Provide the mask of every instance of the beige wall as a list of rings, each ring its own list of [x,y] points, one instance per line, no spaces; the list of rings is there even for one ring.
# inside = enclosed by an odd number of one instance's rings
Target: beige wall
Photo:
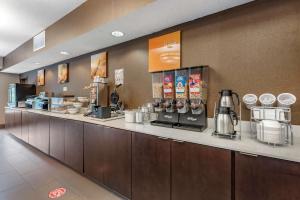
[[[11,83],[15,83],[19,82],[19,76],[17,75],[8,74],[0,73],[0,109],[1,107],[0,116],[0,125],[4,124],[5,123],[4,116],[4,107],[7,106],[8,90],[8,84]]]
[[[270,92],[276,95],[282,92],[291,92],[297,96],[298,102],[293,108],[293,124],[300,124],[300,16],[300,1],[290,0],[258,0],[258,1],[188,23],[171,28],[155,35],[160,35],[175,30],[182,30],[182,65],[186,67],[200,65],[210,65],[208,115],[213,116],[213,106],[218,97],[218,91],[225,88],[229,88],[239,93],[241,97],[247,93],[254,93],[259,95],[265,92]],[[139,106],[151,100],[151,74],[147,72],[148,60],[148,39],[155,36],[152,35],[106,49],[109,53],[109,69],[110,81],[112,81],[114,69],[119,68],[125,68],[125,80],[126,84],[121,91],[122,97],[130,108]],[[84,94],[82,87],[90,81],[89,71],[90,65],[90,55],[84,55],[70,62],[70,82],[68,86],[73,93],[79,95]],[[57,65],[47,68],[46,87],[41,89],[60,92],[63,86],[56,84],[57,71]],[[35,81],[36,71],[22,75],[29,77],[30,81]],[[249,111],[243,108],[243,119],[249,119]]]

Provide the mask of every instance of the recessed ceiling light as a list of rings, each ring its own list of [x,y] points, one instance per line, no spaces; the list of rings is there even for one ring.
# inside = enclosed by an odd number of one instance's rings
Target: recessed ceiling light
[[[116,37],[120,37],[124,36],[124,33],[120,31],[113,31],[112,34],[112,36]]]
[[[39,62],[34,62],[35,66],[36,65],[42,64]]]
[[[70,55],[70,53],[66,51],[61,51],[60,54],[65,55]]]

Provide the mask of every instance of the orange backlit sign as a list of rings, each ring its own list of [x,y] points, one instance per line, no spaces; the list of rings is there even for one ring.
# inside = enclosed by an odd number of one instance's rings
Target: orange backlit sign
[[[179,31],[157,37],[149,40],[149,72],[153,72],[169,70],[179,69],[181,64],[181,33],[182,32]]]

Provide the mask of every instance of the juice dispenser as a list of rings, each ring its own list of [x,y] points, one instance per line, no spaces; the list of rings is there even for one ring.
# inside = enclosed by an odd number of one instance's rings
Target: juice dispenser
[[[188,98],[188,93],[189,75],[189,70],[187,69],[184,69],[180,70],[176,70],[175,75],[175,83],[176,101],[176,106],[178,113],[186,113],[189,111]]]
[[[158,72],[156,73],[152,73],[152,95],[154,100],[153,107],[154,105],[155,112],[160,112],[164,109],[162,109],[163,97],[163,74],[162,72]]]

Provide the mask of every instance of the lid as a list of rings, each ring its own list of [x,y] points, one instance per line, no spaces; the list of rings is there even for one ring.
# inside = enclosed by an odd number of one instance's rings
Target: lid
[[[224,89],[226,90],[221,90],[220,94],[223,96],[232,96],[232,90]]]
[[[245,104],[252,104],[256,103],[258,99],[256,95],[254,94],[246,94],[245,96],[244,94],[243,101]]]
[[[279,103],[284,105],[288,105],[288,106],[293,104],[296,103],[296,99],[295,95],[288,93],[284,93],[280,94],[277,98],[277,99]]]
[[[273,94],[269,93],[265,93],[261,95],[260,94],[259,100],[261,104],[267,105],[271,105],[275,103],[276,99],[276,98]]]

